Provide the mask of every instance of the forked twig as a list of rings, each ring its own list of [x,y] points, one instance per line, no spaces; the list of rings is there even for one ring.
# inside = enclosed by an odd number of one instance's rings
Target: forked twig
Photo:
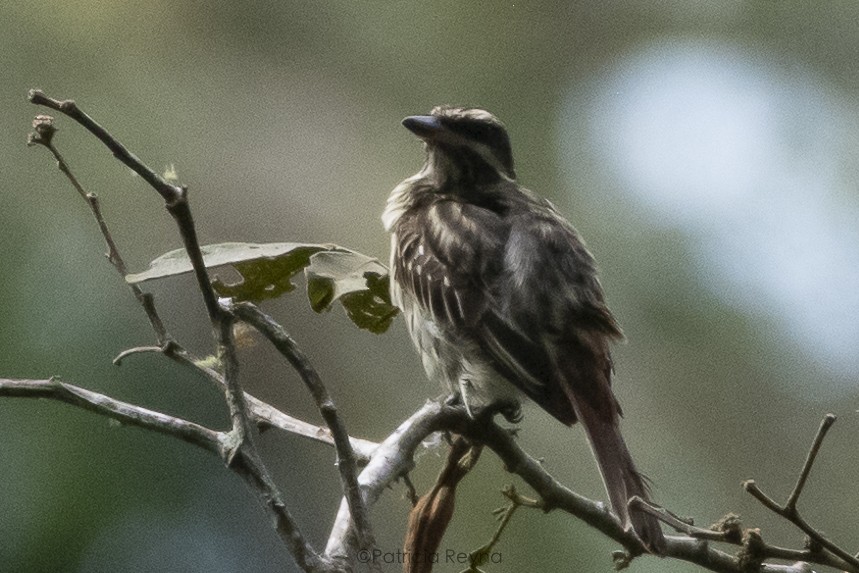
[[[94,135],[113,152],[114,156],[140,176],[164,199],[166,208],[178,225],[180,235],[193,268],[195,276],[211,322],[218,347],[218,355],[225,360],[226,399],[230,412],[233,439],[236,447],[240,447],[248,440],[252,441],[243,392],[237,380],[238,365],[234,358],[231,326],[232,318],[223,314],[207,272],[187,196],[187,188],[172,184],[146,165],[97,122],[84,112],[71,100],[57,100],[49,97],[39,90],[31,90],[29,96],[30,102],[61,112],[77,122]],[[90,202],[103,233],[107,230],[96,201],[88,199],[95,196],[85,192],[53,145],[54,128],[51,121],[40,120],[41,116],[34,122],[35,136],[30,137],[29,143],[45,145],[57,159],[61,170],[67,175],[79,194]],[[124,277],[127,272],[109,232],[106,236],[116,267]],[[136,296],[140,287],[133,287]],[[151,304],[143,307],[155,309]],[[233,459],[231,454],[226,461]]]
[[[349,505],[358,537],[360,547],[365,548],[374,545],[372,531],[365,501],[358,482],[357,464],[346,427],[328,391],[310,360],[282,326],[265,314],[255,305],[248,303],[236,303],[226,308],[240,319],[258,330],[290,363],[297,372],[313,397],[322,416],[331,432],[337,454],[337,463],[344,493]]]
[[[833,565],[859,572],[859,559],[838,546],[809,524],[800,514],[796,505],[809,475],[814,462],[827,432],[837,419],[835,415],[830,413],[825,416],[819,427],[796,483],[784,507],[767,495],[759,488],[754,480],[746,480],[743,484],[744,489],[754,497],[768,509],[792,523],[805,533],[814,544],[844,562]]]
[[[212,326],[222,367],[226,401],[230,411],[232,429],[225,437],[219,452],[230,467],[243,476],[275,519],[276,528],[293,553],[297,563],[309,566],[323,562],[302,536],[266,466],[262,462],[254,443],[245,395],[238,379],[239,366],[232,332],[233,316],[222,311],[206,270],[187,196],[187,189],[170,183],[147,166],[115,138],[70,100],[61,101],[50,98],[38,90],[31,90],[29,97],[32,103],[57,110],[76,121],[103,142],[118,159],[139,175],[162,196],[168,211],[177,223],[180,235],[193,268]],[[95,195],[86,193],[53,143],[54,130],[52,117],[38,116],[34,122],[35,133],[30,136],[29,143],[42,145],[49,149],[57,160],[61,170],[69,179],[77,191],[89,204],[108,245],[110,261],[124,277],[127,270],[107,227]],[[145,309],[161,346],[170,350],[170,340],[158,316],[150,295],[144,295],[136,285],[131,285],[132,290]],[[174,344],[172,348],[175,356],[181,353]]]
[[[108,260],[124,279],[128,274],[127,266],[118,248],[101,210],[99,199],[95,193],[85,191],[83,187],[53,142],[56,129],[51,116],[39,115],[33,121],[34,132],[28,137],[28,145],[40,145],[46,148],[53,156],[57,162],[57,167],[66,177],[77,192],[88,204],[108,248],[107,256]],[[171,339],[155,307],[151,294],[143,292],[138,285],[127,283],[133,294],[143,308],[152,327],[159,345],[164,345]]]
[[[491,551],[498,543],[502,534],[512,519],[513,515],[519,507],[527,507],[541,509],[545,508],[539,500],[526,497],[518,493],[513,485],[509,485],[502,489],[502,494],[509,500],[509,504],[494,511],[499,523],[490,540],[484,545],[468,554],[469,568],[460,573],[482,573],[480,567],[490,559]]]

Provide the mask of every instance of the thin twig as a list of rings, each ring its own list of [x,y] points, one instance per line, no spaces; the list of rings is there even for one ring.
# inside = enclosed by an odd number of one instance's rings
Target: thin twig
[[[29,101],[34,104],[44,106],[60,112],[77,122],[94,135],[107,146],[116,158],[134,171],[159,193],[166,202],[174,200],[181,192],[181,187],[172,184],[155,172],[144,165],[142,161],[131,152],[88,115],[78,108],[75,102],[71,100],[57,100],[48,96],[41,91],[33,89],[29,93]]]
[[[157,192],[161,195],[168,210],[179,226],[182,239],[195,273],[209,316],[213,321],[217,319],[220,310],[217,304],[217,297],[212,287],[206,271],[187,197],[187,188],[171,183],[148,166],[91,117],[80,109],[73,100],[58,100],[49,97],[39,90],[31,90],[28,95],[31,103],[44,106],[62,113],[77,122],[100,140],[113,154],[117,159],[135,172]]]
[[[254,305],[249,303],[239,303],[230,306],[229,310],[242,320],[256,329],[268,339],[272,344],[289,362],[298,373],[314,400],[334,439],[338,465],[344,494],[348,502],[354,521],[360,549],[368,549],[374,545],[372,530],[365,500],[361,492],[357,477],[357,465],[347,430],[327,389],[309,359],[289,335],[284,328]]]
[[[742,487],[768,509],[773,512],[783,517],[787,517],[783,507],[773,499],[768,496],[759,488],[754,480],[750,479],[743,482]]]
[[[247,445],[255,456],[256,450],[253,440],[247,406],[243,390],[239,382],[239,363],[233,337],[233,320],[229,314],[219,313],[220,320],[216,319],[218,346],[218,359],[223,368],[225,385],[227,390],[225,394],[230,413],[232,425],[231,435],[234,449],[225,460],[229,466],[239,449]]]
[[[169,435],[212,452],[219,454],[223,446],[222,434],[195,423],[118,400],[111,397],[51,378],[38,380],[0,379],[0,396],[26,398],[46,398],[63,402],[88,410],[128,425],[140,427],[160,433]]]
[[[335,447],[335,441],[329,428],[309,423],[289,415],[250,394],[245,393],[251,417],[254,423],[263,430],[273,428],[329,446]],[[366,465],[379,444],[370,440],[350,436],[349,441],[355,455],[356,463],[360,466]]]
[[[228,348],[233,345],[231,327],[232,319],[227,315],[223,314],[206,270],[187,198],[187,189],[171,184],[147,166],[101,126],[85,113],[72,100],[58,101],[37,90],[32,90],[29,95],[32,103],[45,106],[63,113],[76,121],[92,133],[108,147],[118,159],[144,178],[164,199],[168,210],[176,220],[209,315],[218,345],[218,352],[233,361],[229,364],[231,374],[237,370],[234,351]],[[89,204],[109,247],[108,257],[123,277],[127,276],[127,268],[113,240],[94,194],[85,191],[53,143],[55,131],[52,118],[40,116],[34,120],[34,131],[28,141],[30,145],[39,144],[48,148],[57,160],[59,168],[68,178],[76,190]],[[240,447],[249,436],[247,414],[245,410],[243,394],[236,381],[236,375],[225,376],[226,397],[232,422],[232,435],[236,442],[236,448]],[[150,319],[160,344],[165,344],[169,340],[160,319],[153,321],[150,314]],[[131,289],[148,312],[156,313],[150,298],[147,304],[139,287],[131,284]]]
[[[284,542],[297,566],[303,571],[311,573],[339,573],[343,570],[337,565],[319,555],[310,544],[302,532],[296,520],[287,507],[283,497],[255,449],[243,448],[238,450],[232,468],[248,483],[260,502],[274,519],[274,528]]]
[[[817,552],[820,556],[817,562],[839,568],[846,571],[859,572],[859,559],[844,550],[826,537],[818,530],[813,527],[796,511],[788,511],[767,495],[758,487],[754,480],[748,480],[743,483],[743,488],[768,509],[795,525],[801,530],[815,543],[828,552]]]
[[[125,358],[132,355],[146,353],[163,353],[163,348],[160,346],[142,346],[140,347],[135,347],[127,349],[119,353],[113,360],[113,364],[119,366]]]
[[[828,413],[824,417],[819,427],[794,488],[787,500],[784,507],[788,511],[795,511],[797,502],[801,494],[823,441],[828,431],[835,422],[837,418],[834,414]]]
[[[335,446],[335,442],[330,429],[306,422],[288,415],[269,404],[250,394],[245,391],[245,398],[252,422],[262,430],[274,428],[331,446]],[[223,391],[226,386],[226,382],[222,373],[211,367],[205,365],[186,350],[176,345],[164,351],[169,357],[180,364],[202,374],[209,380],[215,384],[217,388]],[[356,461],[361,464],[366,464],[379,444],[365,439],[350,437],[349,441],[356,456]]]
[[[781,505],[762,491],[754,480],[747,480],[742,484],[744,489],[768,509],[795,525],[806,534],[813,543],[817,545],[826,552],[821,552],[823,557],[827,557],[827,552],[836,558],[833,566],[852,571],[859,571],[859,559],[837,545],[808,523],[800,514],[796,506],[798,500],[826,434],[836,419],[835,415],[827,414],[821,422],[796,483],[785,505]]]
[[[677,531],[685,534],[693,538],[724,542],[727,541],[725,532],[715,531],[697,527],[683,521],[664,508],[656,506],[646,501],[638,496],[634,496],[628,501],[629,508],[651,514]]]
[[[492,550],[500,540],[502,534],[512,519],[513,515],[519,507],[526,507],[542,509],[542,503],[538,500],[531,499],[520,495],[512,484],[502,489],[502,493],[511,503],[492,512],[498,517],[499,524],[488,542],[477,549],[468,554],[469,568],[460,573],[482,573],[480,566],[486,563]]]
[[[232,319],[222,311],[206,270],[187,196],[187,188],[173,184],[147,166],[112,135],[81,109],[71,100],[57,100],[49,97],[39,90],[31,90],[29,96],[30,102],[59,111],[77,122],[94,135],[111,150],[115,157],[143,178],[164,200],[167,209],[178,225],[181,238],[193,267],[195,276],[210,319],[218,346],[218,353],[228,360],[235,359],[231,327]],[[232,422],[232,435],[236,442],[236,448],[241,447],[246,440],[251,440],[243,393],[233,372],[237,372],[237,360],[225,366],[230,369],[230,375],[226,375],[226,398]],[[46,143],[45,137],[34,123],[39,141],[30,142],[51,145],[50,137]],[[83,196],[88,196],[72,176],[73,183]]]
[[[128,274],[127,267],[120,253],[110,230],[102,213],[98,196],[85,190],[53,142],[53,137],[56,130],[53,124],[53,118],[49,116],[37,116],[33,123],[34,131],[28,138],[28,145],[42,145],[52,154],[56,161],[58,169],[64,174],[78,193],[88,204],[108,248],[107,257],[109,261],[124,279]],[[143,292],[138,285],[126,283],[144,310],[156,336],[157,344],[164,345],[171,339],[154,305],[151,294]]]

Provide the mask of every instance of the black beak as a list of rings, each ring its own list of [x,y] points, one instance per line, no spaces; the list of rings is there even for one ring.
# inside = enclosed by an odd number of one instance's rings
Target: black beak
[[[429,140],[433,139],[445,129],[437,117],[433,116],[409,116],[402,120],[402,125],[420,138],[425,140]]]

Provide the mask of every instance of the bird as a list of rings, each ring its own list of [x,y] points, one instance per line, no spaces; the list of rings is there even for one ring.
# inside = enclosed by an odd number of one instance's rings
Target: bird
[[[622,330],[607,305],[594,260],[577,231],[552,203],[517,183],[509,135],[503,123],[488,111],[474,107],[436,106],[429,115],[407,116],[401,124],[424,143],[427,160],[419,172],[398,184],[389,195],[381,220],[391,239],[390,288],[392,302],[399,307],[428,377],[439,382],[474,417],[476,412],[497,410],[516,423],[521,418],[520,397],[524,395],[566,426],[582,423],[613,509],[625,530],[633,530],[647,552],[663,553],[666,541],[657,519],[649,513],[629,509],[628,500],[635,495],[650,500],[649,483],[637,469],[620,431],[621,407],[611,388],[613,372],[610,343],[623,338]]]

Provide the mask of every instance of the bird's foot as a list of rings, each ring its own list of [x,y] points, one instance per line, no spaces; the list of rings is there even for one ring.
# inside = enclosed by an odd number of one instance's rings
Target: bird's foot
[[[497,414],[502,415],[507,422],[511,424],[519,424],[524,417],[521,405],[517,400],[499,400],[480,407],[476,410],[469,405],[466,397],[460,393],[453,393],[440,399],[445,406],[452,407],[463,407],[468,415],[470,419],[481,419],[490,420]]]
[[[480,410],[479,416],[490,421],[496,413],[502,415],[507,422],[513,424],[519,424],[523,418],[523,414],[521,406],[519,402],[514,400],[500,400],[487,405]]]
[[[521,405],[517,402],[512,402],[504,405],[499,411],[508,423],[514,424],[518,424],[523,420],[524,416]]]

